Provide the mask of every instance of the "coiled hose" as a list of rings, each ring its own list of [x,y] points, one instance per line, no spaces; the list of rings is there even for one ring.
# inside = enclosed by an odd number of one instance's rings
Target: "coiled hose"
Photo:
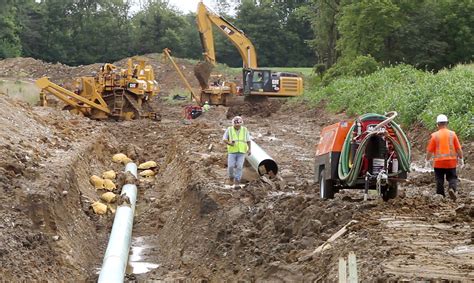
[[[341,153],[338,166],[338,171],[339,179],[349,186],[354,186],[359,175],[362,163],[363,155],[367,146],[368,142],[372,136],[379,134],[378,130],[387,124],[391,125],[397,138],[396,140],[388,134],[384,136],[392,143],[397,154],[400,166],[400,170],[397,172],[390,173],[389,176],[395,176],[402,172],[408,172],[410,167],[411,150],[409,142],[405,134],[397,124],[391,120],[397,115],[396,112],[389,112],[392,114],[390,117],[383,115],[372,113],[365,114],[359,117],[359,121],[372,120],[381,120],[382,122],[375,127],[374,130],[368,133],[361,142],[352,160],[352,167],[350,163],[351,135],[356,127],[356,123],[353,124],[345,139]]]

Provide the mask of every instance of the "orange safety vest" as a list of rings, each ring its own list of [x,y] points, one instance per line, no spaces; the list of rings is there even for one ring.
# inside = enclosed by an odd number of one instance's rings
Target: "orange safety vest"
[[[454,144],[455,133],[447,129],[442,129],[432,134],[436,145],[433,157],[434,157],[434,161],[455,160],[457,159],[457,156]]]

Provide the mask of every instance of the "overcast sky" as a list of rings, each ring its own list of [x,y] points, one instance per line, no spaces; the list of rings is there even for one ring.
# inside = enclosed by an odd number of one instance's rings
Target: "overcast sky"
[[[167,0],[170,6],[172,6],[181,11],[185,14],[189,12],[196,12],[199,0]],[[142,6],[148,1],[145,0],[131,0],[132,5],[131,6],[131,13],[133,14],[139,11]],[[217,10],[215,6],[216,0],[203,0],[203,2],[209,9],[214,11]],[[233,15],[235,11],[235,7],[239,1],[230,1],[230,8],[225,12]]]
[[[169,3],[185,13],[192,11],[192,12],[196,12],[199,0],[169,0]],[[204,0],[203,3],[207,6],[212,8],[212,1],[210,0]]]

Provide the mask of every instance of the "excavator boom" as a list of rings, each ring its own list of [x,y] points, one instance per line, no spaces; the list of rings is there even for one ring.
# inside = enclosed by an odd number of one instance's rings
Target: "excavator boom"
[[[211,11],[200,1],[198,5],[197,19],[196,19],[203,49],[203,54],[206,60],[214,65],[216,64],[216,60],[214,42],[214,38],[212,29],[212,25],[215,25],[233,44],[239,52],[243,60],[243,67],[253,69],[257,68],[257,57],[255,48],[251,41],[246,36],[243,31],[240,30],[221,16]]]
[[[197,16],[196,20],[200,36],[203,49],[203,53],[206,62],[215,65],[216,61],[213,32],[212,31],[212,24],[230,40],[240,53],[243,61],[243,91],[244,95],[256,96],[285,97],[298,96],[302,94],[303,90],[303,82],[302,78],[295,74],[284,72],[273,72],[267,69],[259,69],[257,63],[257,57],[255,48],[251,41],[244,33],[244,32],[236,27],[221,16],[216,13],[211,11],[200,1],[198,4]],[[202,88],[208,78],[198,73],[196,76],[200,82]]]

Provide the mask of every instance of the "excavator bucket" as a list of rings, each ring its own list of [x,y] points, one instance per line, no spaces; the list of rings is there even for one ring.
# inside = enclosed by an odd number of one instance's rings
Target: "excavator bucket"
[[[195,76],[199,82],[201,89],[206,89],[209,87],[208,83],[211,73],[212,70],[214,66],[210,63],[206,61],[204,62],[199,62],[194,68],[194,72]]]

